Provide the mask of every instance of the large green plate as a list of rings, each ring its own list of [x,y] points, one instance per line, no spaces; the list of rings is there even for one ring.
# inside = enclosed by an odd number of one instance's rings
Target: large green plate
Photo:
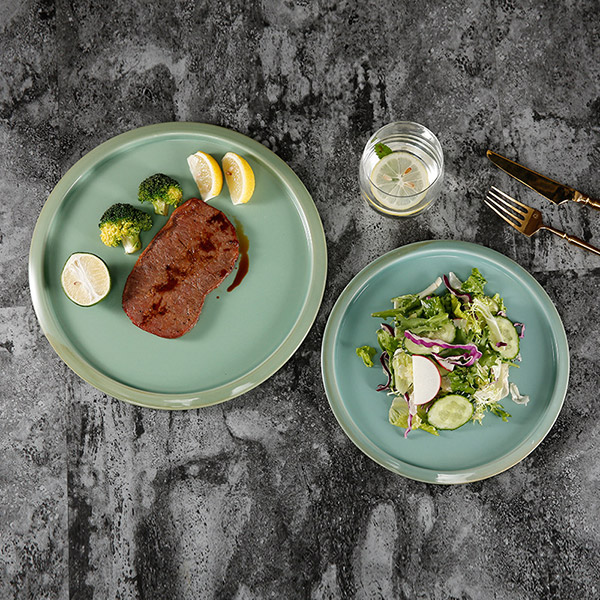
[[[104,392],[122,400],[143,406],[165,409],[195,408],[222,402],[249,391],[272,375],[290,358],[309,331],[321,303],[326,277],[326,243],[320,218],[309,193],[288,165],[263,145],[236,132],[210,125],[195,123],[165,123],[129,131],[102,144],[78,161],[62,178],[45,203],[35,229],[30,249],[29,276],[33,304],[43,331],[58,355],[82,378]],[[137,204],[137,189],[141,179],[160,171],[179,179],[186,198],[199,195],[185,158],[200,149],[220,160],[228,150],[245,156],[256,174],[255,194],[248,204],[233,207],[226,188],[211,204],[226,213],[233,223],[240,222],[249,240],[249,271],[240,286],[227,293],[236,270],[207,298],[196,327],[181,338],[167,341],[134,327],[120,307],[124,283],[138,256],[104,246],[99,239],[98,220],[104,209],[116,201]],[[69,301],[60,287],[60,274],[65,260],[74,251],[92,252],[105,260],[113,278],[113,287],[107,299],[92,308],[80,308]],[[141,235],[145,246],[165,223],[167,218],[156,216],[153,231]]]
[[[343,291],[332,311],[325,330],[322,348],[322,370],[326,393],[335,416],[350,439],[368,456],[383,466],[406,477],[425,482],[448,484],[472,482],[495,475],[518,463],[536,447],[550,430],[562,407],[568,383],[569,351],[562,322],[551,300],[535,279],[516,263],[491,249],[464,242],[430,241],[407,245],[380,257],[360,272]],[[418,430],[404,438],[404,430],[388,423],[389,396],[374,389],[384,378],[381,368],[365,368],[355,353],[356,347],[367,344],[377,347],[375,332],[380,322],[369,315],[373,312],[389,308],[391,297],[424,289],[439,275],[453,271],[463,280],[470,274],[472,267],[477,267],[488,280],[486,291],[501,294],[507,305],[509,318],[526,324],[526,333],[521,345],[522,362],[519,369],[511,369],[511,378],[531,400],[527,406],[520,406],[507,399],[502,403],[512,416],[507,423],[488,413],[482,425],[468,424],[455,431],[441,431],[439,438]]]

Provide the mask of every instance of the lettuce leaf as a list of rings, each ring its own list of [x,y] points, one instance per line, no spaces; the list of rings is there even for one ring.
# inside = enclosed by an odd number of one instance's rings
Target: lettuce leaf
[[[362,359],[365,366],[370,367],[374,367],[373,358],[377,354],[377,350],[369,345],[366,345],[361,347],[356,348],[356,354]]]
[[[452,393],[453,392],[461,392],[468,395],[473,395],[478,388],[477,381],[477,375],[476,370],[469,367],[455,367],[447,376],[450,383]]]
[[[493,403],[488,406],[488,409],[494,414],[499,417],[504,421],[507,422],[511,415],[505,410],[501,404],[497,403]]]
[[[450,321],[449,317],[447,313],[440,313],[428,318],[421,318],[417,317],[413,318],[396,317],[396,326],[402,333],[407,330],[410,330],[414,334],[419,335],[425,332],[432,332],[448,324]]]
[[[393,370],[395,391],[400,394],[406,393],[413,384],[413,368],[411,356],[399,348],[395,352],[391,361],[390,366]]]
[[[478,296],[484,295],[484,288],[487,282],[487,281],[481,274],[477,268],[473,268],[471,274],[462,284],[460,291],[472,294]]]
[[[392,357],[399,346],[400,345],[400,341],[383,328],[380,328],[377,332],[377,337],[379,345],[382,351],[387,352],[390,358]]]
[[[422,298],[421,302],[423,309],[423,316],[426,318],[430,318],[438,315],[447,313],[441,301],[440,297],[436,296],[428,296],[430,297]]]
[[[371,316],[378,318],[382,318],[387,319],[412,313],[413,311],[421,309],[421,299],[416,295],[405,295],[392,299],[395,308],[373,313]]]
[[[391,404],[388,417],[389,421],[392,425],[406,429],[408,426],[409,406],[404,396],[396,396]],[[437,429],[426,422],[425,417],[426,414],[424,409],[418,408],[417,414],[413,415],[411,430],[420,429],[434,435],[439,436]]]
[[[396,396],[393,401],[390,407],[388,416],[389,422],[393,425],[398,427],[407,428],[408,426],[409,406],[404,396]]]

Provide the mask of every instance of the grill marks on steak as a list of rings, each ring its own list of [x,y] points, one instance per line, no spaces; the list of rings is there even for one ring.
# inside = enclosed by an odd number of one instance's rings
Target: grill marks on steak
[[[224,213],[196,198],[191,198],[173,212],[169,220],[140,255],[127,280],[123,294],[123,308],[133,323],[145,331],[164,338],[176,338],[188,332],[198,320],[206,295],[217,287],[233,269],[239,254],[239,244],[235,229]]]

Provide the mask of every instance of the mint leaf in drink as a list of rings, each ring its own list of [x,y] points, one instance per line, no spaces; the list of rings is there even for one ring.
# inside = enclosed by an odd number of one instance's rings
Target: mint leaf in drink
[[[394,152],[386,145],[380,142],[379,142],[375,144],[374,149],[379,159],[381,159],[390,154]]]

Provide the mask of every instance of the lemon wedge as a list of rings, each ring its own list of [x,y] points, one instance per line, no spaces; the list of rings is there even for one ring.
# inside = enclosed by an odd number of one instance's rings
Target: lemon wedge
[[[95,255],[88,253],[74,253],[67,260],[62,270],[61,279],[62,288],[69,299],[81,306],[91,306],[103,300],[108,294],[111,288],[111,280],[108,268],[102,259]]]
[[[237,154],[229,151],[223,158],[222,163],[225,178],[233,204],[243,204],[248,202],[253,194],[255,186],[255,177],[252,169],[246,160]]]
[[[199,150],[195,154],[188,156],[187,160],[190,171],[198,188],[202,200],[206,201],[220,194],[223,184],[223,176],[218,162],[210,155]]]
[[[419,203],[426,196],[422,192],[429,186],[429,179],[427,171],[423,163],[409,152],[397,151],[387,155],[378,161],[371,173],[372,191],[375,197],[384,205],[391,208],[399,208],[406,209]]]

